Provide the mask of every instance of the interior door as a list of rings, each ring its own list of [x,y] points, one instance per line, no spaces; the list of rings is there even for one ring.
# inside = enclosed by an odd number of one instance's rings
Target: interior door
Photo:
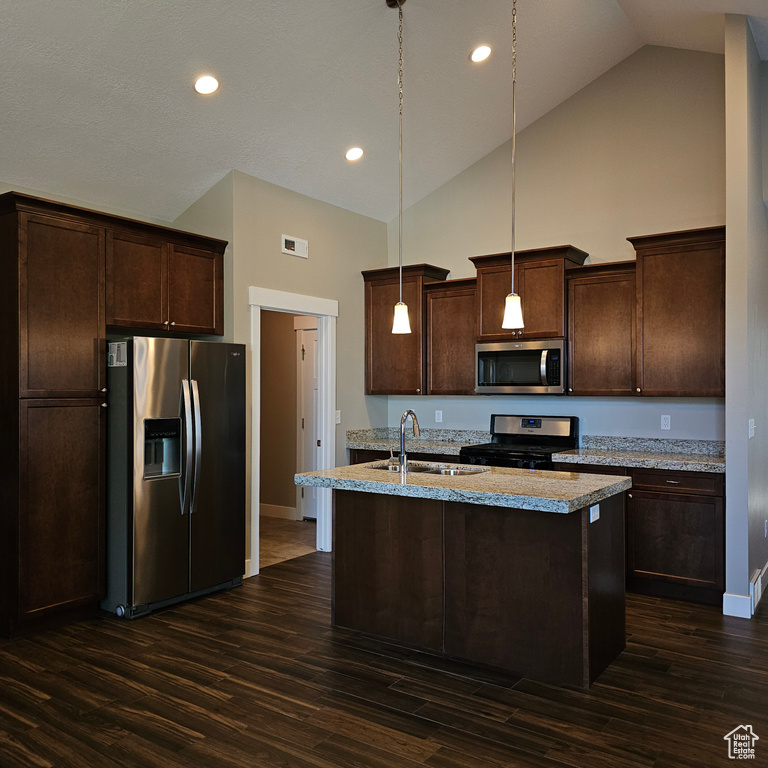
[[[133,561],[132,602],[137,606],[157,602],[184,594],[189,590],[189,519],[181,504],[180,488],[184,467],[182,445],[187,434],[180,419],[182,380],[188,378],[189,358],[189,342],[181,339],[134,337],[133,342],[133,427],[134,441],[133,504]],[[158,440],[172,440],[161,435],[172,432],[176,427],[179,461],[176,465],[159,461]]]
[[[244,345],[213,342],[190,341],[190,376],[198,405],[196,420],[197,471],[194,478],[191,513],[190,588],[192,592],[228,582],[243,575],[245,567],[245,351]]]
[[[297,330],[298,364],[298,428],[299,438],[297,472],[313,471],[318,468],[318,441],[319,435],[318,408],[317,330]],[[299,495],[299,518],[317,519],[317,488],[302,486]]]

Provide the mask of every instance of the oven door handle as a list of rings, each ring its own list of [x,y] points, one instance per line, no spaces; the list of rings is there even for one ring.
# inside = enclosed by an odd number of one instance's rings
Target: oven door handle
[[[540,377],[542,386],[547,386],[547,362],[550,349],[543,349],[541,354],[540,369]]]

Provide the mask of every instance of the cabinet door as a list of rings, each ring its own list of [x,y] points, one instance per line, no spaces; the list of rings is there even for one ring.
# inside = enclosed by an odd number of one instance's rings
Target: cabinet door
[[[105,412],[101,400],[73,399],[69,400],[20,400],[20,481],[19,532],[19,601],[21,618],[32,618],[57,609],[95,603],[102,595],[104,587],[105,519]]]
[[[399,300],[399,284],[396,279],[366,282],[365,286],[366,348],[366,394],[378,395],[389,394],[422,394],[422,282],[420,278],[403,276],[403,301],[408,305],[411,334],[392,334],[394,307]]]
[[[516,271],[515,280],[516,289],[521,297],[522,310],[525,326],[521,334],[522,338],[563,338],[565,334],[565,315],[564,311],[565,295],[564,263],[562,259],[552,259],[515,264]]]
[[[459,290],[426,291],[427,362],[427,394],[438,395],[475,394],[475,344],[476,336],[475,313],[476,292],[473,287]]]
[[[502,328],[506,296],[511,292],[511,263],[499,266],[485,267],[477,271],[477,319],[478,339],[482,341],[492,341],[509,340],[518,335],[512,331]],[[518,274],[520,265],[516,265],[515,278],[515,290],[519,293]]]
[[[638,581],[659,581],[689,587],[716,589],[721,592],[724,588],[724,530],[722,498],[681,494],[668,494],[634,490],[628,495],[627,518],[627,573],[629,586]]]
[[[223,258],[221,254],[179,245],[171,245],[168,264],[168,312],[169,326],[172,330],[196,333],[223,335]]]
[[[642,394],[652,396],[724,396],[724,277],[725,261],[723,244],[709,244],[680,247],[671,251],[638,253],[637,271],[638,287],[638,385]]]
[[[57,217],[20,213],[20,274],[19,295],[20,351],[19,389],[21,397],[69,397],[98,396],[105,382],[104,233],[102,228]]]
[[[579,395],[629,395],[635,392],[635,274],[623,274],[573,278],[569,279],[568,305],[569,327],[568,392]]]
[[[118,231],[108,231],[106,241],[107,300],[106,304],[107,324],[125,327],[163,330],[167,329],[168,321],[167,270],[167,245],[164,241],[133,233]]]

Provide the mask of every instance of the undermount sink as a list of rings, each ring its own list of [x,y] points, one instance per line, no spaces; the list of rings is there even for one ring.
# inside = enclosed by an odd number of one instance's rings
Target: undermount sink
[[[469,469],[459,468],[444,467],[435,469],[428,470],[429,473],[434,474],[439,474],[449,476],[458,476],[478,474],[487,471],[486,469]]]
[[[428,474],[437,474],[445,476],[459,476],[476,474],[488,471],[487,469],[469,469],[457,467],[453,467],[437,466],[425,464],[412,464],[409,462],[405,472],[416,472]],[[396,463],[388,463],[372,467],[371,469],[385,470],[391,472],[400,472],[400,466]]]
[[[409,462],[406,468],[406,472],[434,472],[434,466],[413,464]],[[386,470],[392,472],[400,472],[400,465],[397,463],[388,463],[370,468],[373,469]]]

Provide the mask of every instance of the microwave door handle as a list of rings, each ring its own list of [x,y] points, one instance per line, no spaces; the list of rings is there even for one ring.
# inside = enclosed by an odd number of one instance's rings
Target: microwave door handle
[[[540,377],[542,386],[547,386],[547,362],[549,353],[549,349],[542,350],[540,365]]]

